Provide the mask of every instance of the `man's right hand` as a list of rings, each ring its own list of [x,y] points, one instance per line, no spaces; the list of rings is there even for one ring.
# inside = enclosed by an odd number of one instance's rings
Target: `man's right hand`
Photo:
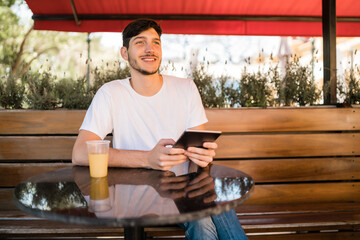
[[[167,145],[172,145],[176,142],[172,139],[161,139],[153,149],[149,152],[148,156],[148,160],[149,166],[153,169],[161,170],[166,171],[173,167],[174,166],[183,163],[187,161],[187,157],[184,155],[185,151],[184,149],[167,147]]]

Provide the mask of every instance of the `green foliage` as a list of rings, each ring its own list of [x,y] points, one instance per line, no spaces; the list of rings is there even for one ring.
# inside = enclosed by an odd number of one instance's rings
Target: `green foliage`
[[[281,106],[282,93],[280,89],[281,89],[282,83],[282,79],[281,79],[279,70],[277,64],[277,66],[269,68],[267,74],[270,80],[271,92],[271,97],[268,97],[268,101],[271,107],[272,106]]]
[[[128,77],[130,77],[130,68],[127,66],[123,68],[119,65],[118,66],[114,66],[114,68],[109,68],[108,63],[106,67],[96,67],[93,72],[94,76],[94,82],[93,82],[91,90],[94,95],[100,87],[104,84],[110,81],[118,79],[124,79]]]
[[[204,65],[200,64],[198,67],[193,70],[191,78],[193,79],[198,89],[203,103],[205,107],[209,108],[216,107],[234,107],[238,106],[240,102],[239,99],[240,91],[239,93],[238,81],[233,80],[226,76],[222,76],[218,79],[215,79],[212,75],[207,73]]]
[[[300,65],[299,61],[294,61],[287,64],[285,75],[281,78],[277,65],[262,72],[260,67],[256,73],[248,72],[245,67],[243,73],[239,80],[224,76],[217,78],[207,72],[205,66],[201,63],[193,72],[191,77],[197,86],[204,105],[208,108],[231,107],[251,107],[288,106],[301,106],[315,104],[320,99],[320,92],[316,87],[309,68]],[[56,108],[79,109],[87,109],[96,91],[105,83],[117,79],[123,79],[131,75],[128,67],[123,68],[116,64],[114,69],[108,66],[95,68],[93,72],[93,82],[89,87],[85,77],[81,77],[75,80],[68,78],[64,78],[58,81],[55,76],[47,72],[40,73],[36,71],[30,71],[22,76],[21,80],[14,77],[3,77],[0,81],[0,106],[4,108],[16,109],[24,106],[33,109],[52,109]],[[360,104],[360,72],[358,68],[357,71],[348,71],[342,83],[338,82],[338,93],[347,104]]]
[[[89,106],[94,95],[100,86],[107,82],[117,79],[123,79],[131,75],[128,67],[121,68],[120,65],[117,69],[101,68],[95,68],[95,79],[94,84],[89,87],[85,77],[81,77],[76,80],[64,78],[59,81],[57,81],[55,76],[48,72],[38,73],[40,72],[29,72],[22,76],[22,81],[16,82],[14,78],[10,78],[6,81],[1,82],[0,89],[0,105],[4,108],[21,108],[25,101],[30,109],[40,109],[45,110],[57,108],[78,109],[87,109]]]
[[[218,89],[218,93],[221,100],[219,106],[220,107],[236,107],[240,105],[240,90],[238,81],[232,80],[225,76],[221,76],[219,80]]]
[[[214,81],[213,80],[213,76],[205,72],[205,67],[204,65],[200,65],[199,67],[195,69],[192,73],[192,78],[197,86],[203,103],[205,107],[211,108],[212,107],[218,107],[222,103],[217,95],[217,89]]]
[[[10,7],[15,4],[15,2],[18,0],[0,0],[0,6],[3,7]]]
[[[22,108],[24,97],[25,88],[21,82],[15,81],[17,80],[11,77],[7,77],[9,78],[4,81],[1,81],[0,86],[0,105],[5,108],[8,109],[18,109]]]
[[[347,84],[348,88],[346,92],[345,93],[345,102],[349,104],[359,104],[360,102],[360,70],[358,67],[356,70],[352,69],[351,70],[346,72],[345,76],[345,80]]]
[[[69,109],[87,109],[91,102],[93,96],[87,89],[86,77],[83,77],[76,80],[67,79],[63,79],[56,83],[55,88],[55,92],[59,102],[58,101],[59,107],[63,107]]]
[[[15,61],[16,57],[16,52],[19,45],[18,41],[18,37],[21,33],[21,29],[18,25],[19,18],[11,11],[9,7],[0,6],[0,47],[0,75],[2,76],[9,75],[12,65]],[[1,3],[7,5],[7,3],[3,3],[4,1]]]
[[[15,13],[16,9],[28,8],[26,4],[23,0],[1,0],[0,6],[0,76],[12,76],[21,78],[31,68],[33,69],[52,68],[53,73],[59,75],[64,72],[74,76],[84,64],[81,60],[73,58],[75,53],[81,56],[82,52],[86,51],[87,45],[85,42],[86,33],[71,33],[51,31],[33,31],[33,21],[30,19],[19,18]],[[95,42],[99,39],[95,37],[91,40]]]
[[[278,92],[280,100],[286,106],[291,106],[296,103],[302,106],[309,105],[313,105],[320,98],[320,94],[316,87],[314,79],[312,75],[311,68],[308,66],[304,66],[300,65],[299,59],[295,56],[293,60],[287,63],[285,75],[281,82],[279,86]]]
[[[15,193],[20,201],[21,202],[28,207],[35,209],[45,210],[54,209],[58,210],[72,208],[87,208],[87,203],[78,187],[75,182],[41,182],[37,183],[33,182],[28,182],[19,184],[18,189]]]
[[[55,85],[54,83],[55,77],[49,73],[45,72],[43,73],[30,73],[23,76],[23,81],[28,83],[28,93],[26,101],[31,109],[41,109],[45,110],[54,109],[57,104],[57,100],[55,92]]]
[[[271,92],[267,75],[262,74],[259,70],[257,73],[248,73],[245,68],[240,80],[240,100],[241,106],[246,107],[265,107],[268,105],[268,101],[267,96],[269,96]]]

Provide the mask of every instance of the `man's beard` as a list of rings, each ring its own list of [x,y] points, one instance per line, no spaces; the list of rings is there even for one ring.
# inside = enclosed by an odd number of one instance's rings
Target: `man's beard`
[[[132,59],[128,54],[128,57],[129,61],[128,61],[131,67],[135,70],[144,75],[151,75],[155,74],[159,71],[160,65],[159,63],[159,67],[156,70],[151,72],[140,68],[138,65],[137,61]]]

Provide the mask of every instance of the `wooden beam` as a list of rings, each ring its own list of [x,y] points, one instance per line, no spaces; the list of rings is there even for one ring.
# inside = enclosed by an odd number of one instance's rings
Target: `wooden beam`
[[[323,84],[324,100],[324,104],[337,104],[336,89],[337,85],[336,72],[336,0],[322,0],[322,11],[323,15],[322,19],[323,27],[323,58],[324,80]]]
[[[150,18],[156,20],[218,20],[241,21],[274,21],[315,22],[321,22],[323,17],[309,16],[284,16],[268,15],[264,16],[258,15],[201,15],[193,14],[179,15],[157,14],[141,14],[143,15],[135,14],[76,14],[72,15],[70,14],[66,14],[46,15],[38,14],[32,16],[32,19],[36,21],[49,20],[59,21],[64,20],[75,20],[75,16],[80,20],[134,20],[140,18]],[[337,20],[339,22],[360,22],[360,17],[338,17]]]

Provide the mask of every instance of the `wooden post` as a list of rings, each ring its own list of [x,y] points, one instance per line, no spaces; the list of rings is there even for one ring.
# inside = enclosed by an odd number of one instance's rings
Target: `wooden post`
[[[324,100],[324,104],[336,104],[337,102],[336,92],[337,88],[336,70],[336,0],[322,0],[322,12],[323,34],[323,59],[324,79],[323,84]]]

